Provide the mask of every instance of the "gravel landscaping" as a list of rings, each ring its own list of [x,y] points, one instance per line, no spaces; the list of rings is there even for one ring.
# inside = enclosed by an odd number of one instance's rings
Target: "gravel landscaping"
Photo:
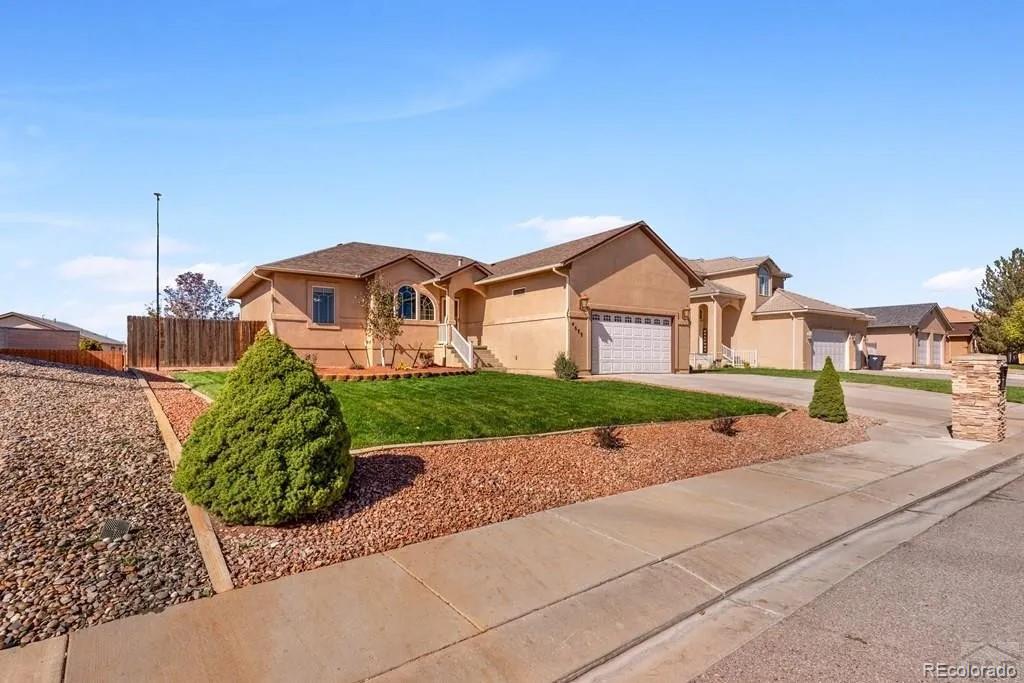
[[[426,446],[358,455],[355,472],[343,501],[327,513],[300,524],[280,528],[216,526],[235,585],[246,585],[572,503],[729,468],[842,446],[865,439],[869,421],[858,417],[843,425],[823,423],[798,410],[780,417],[750,416],[739,419],[737,436],[730,437],[712,432],[707,421],[654,424],[622,429],[627,446],[614,452],[594,447],[590,432],[435,446]]]
[[[171,466],[149,405],[135,379],[126,375],[64,367],[38,361],[0,357],[0,568],[0,648],[23,644],[129,615],[155,610],[213,593],[181,499],[170,487]],[[129,535],[105,543],[99,532],[106,520],[124,520],[131,523]]]
[[[659,423],[622,428],[626,448],[610,451],[593,446],[591,430],[576,433],[377,450],[356,456],[356,469],[343,500],[329,511],[301,523],[278,527],[229,526],[213,520],[235,586],[248,585],[563,505],[735,467],[834,448],[865,440],[870,420],[855,416],[846,424],[831,424],[810,418],[803,409],[777,416],[751,415],[739,418],[735,437],[712,432],[708,420]],[[176,380],[156,375],[146,375],[180,439],[186,439],[192,420],[208,408],[208,404]]]

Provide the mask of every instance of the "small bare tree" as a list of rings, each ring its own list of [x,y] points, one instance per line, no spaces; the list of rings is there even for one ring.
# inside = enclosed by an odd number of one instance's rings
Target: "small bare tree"
[[[382,366],[386,365],[384,350],[385,346],[389,344],[394,348],[397,339],[401,332],[403,321],[397,313],[396,298],[394,289],[390,284],[383,281],[377,276],[368,281],[366,290],[362,299],[365,316],[367,333],[380,348],[380,357]]]

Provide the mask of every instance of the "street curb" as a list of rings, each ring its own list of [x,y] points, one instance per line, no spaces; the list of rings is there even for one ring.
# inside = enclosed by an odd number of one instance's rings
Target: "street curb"
[[[193,504],[182,494],[183,500],[196,540],[213,588],[216,593],[222,593],[234,589],[233,582],[210,518],[207,512],[199,506]],[[181,443],[177,438],[159,402],[145,378],[137,369],[132,371],[150,404],[171,462],[172,468],[176,468],[181,456]]]
[[[1001,461],[950,484],[897,507],[886,513],[855,527],[849,529],[815,546],[805,550],[721,593],[716,597],[694,608],[679,614],[658,626],[584,665],[556,679],[556,683],[567,683],[578,678],[700,612],[729,598],[738,592],[793,564],[810,555],[899,514],[917,507],[925,502],[1024,458],[1023,449]],[[1024,434],[989,445],[993,447],[1001,446],[1005,447],[1007,442],[1015,439],[1024,448]],[[926,463],[907,471],[908,472],[931,463]],[[859,489],[854,489],[846,493],[854,493]]]

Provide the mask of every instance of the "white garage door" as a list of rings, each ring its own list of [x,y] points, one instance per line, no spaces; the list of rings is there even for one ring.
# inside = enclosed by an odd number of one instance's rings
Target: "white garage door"
[[[604,312],[595,312],[591,314],[592,358],[592,372],[599,374],[620,373],[671,373],[672,321],[671,317]]]
[[[929,335],[925,333],[919,333],[917,337],[916,360],[916,364],[922,366],[928,365],[928,351]]]
[[[842,371],[847,369],[847,357],[846,348],[848,336],[848,332],[837,330],[828,330],[818,329],[812,331],[812,369],[821,370],[824,366],[827,357],[831,357],[835,368]]]
[[[942,354],[943,344],[943,335],[939,334],[933,334],[931,342],[931,354],[930,363],[933,365],[941,365],[943,362]]]

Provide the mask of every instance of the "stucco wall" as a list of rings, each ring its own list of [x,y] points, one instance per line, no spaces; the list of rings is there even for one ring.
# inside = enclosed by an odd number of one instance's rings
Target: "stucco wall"
[[[809,365],[810,346],[807,340],[807,325],[804,317],[779,314],[767,317],[759,317],[751,327],[757,332],[752,346],[743,346],[743,348],[756,348],[758,353],[758,366],[763,367],[770,367],[790,369],[801,369]],[[751,343],[745,340],[745,344]]]
[[[643,231],[635,230],[615,239],[572,263],[570,271],[571,354],[581,371],[590,372],[591,366],[590,319],[579,309],[580,296],[587,296],[591,311],[603,310],[657,314],[673,317],[673,370],[687,371],[689,366],[690,330],[684,324],[681,312],[689,309],[689,296],[692,283],[684,271]]]
[[[270,320],[271,304],[271,283],[266,281],[261,281],[242,296],[240,300],[240,308],[239,317],[243,320],[257,320],[266,322]]]
[[[566,337],[566,309],[565,278],[551,271],[540,273],[487,285],[482,330],[482,341],[506,368],[527,372],[550,373],[557,353],[565,349]],[[526,288],[522,294],[512,294],[518,288]]]
[[[915,337],[907,327],[900,328],[877,328],[871,329],[868,335],[868,341],[869,353],[874,353],[886,356],[885,364],[889,366],[898,365],[912,365],[915,358]]]

